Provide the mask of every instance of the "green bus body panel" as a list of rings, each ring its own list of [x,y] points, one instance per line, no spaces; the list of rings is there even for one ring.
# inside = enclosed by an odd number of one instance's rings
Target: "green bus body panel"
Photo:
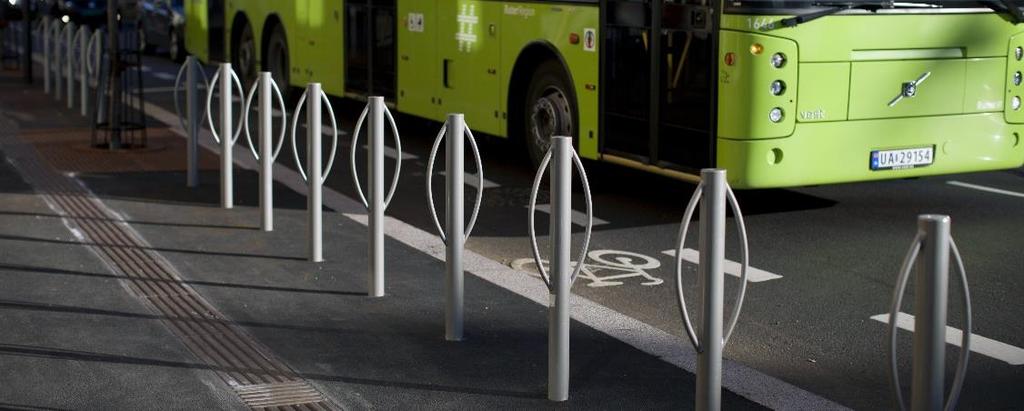
[[[720,110],[718,118],[718,136],[726,138],[770,138],[783,137],[791,134],[795,125],[796,89],[798,74],[798,56],[797,43],[789,40],[756,34],[722,30],[720,34],[720,49],[734,54],[735,62],[733,66],[722,64],[719,76],[719,94],[720,108],[729,107]],[[770,91],[770,84],[775,80],[783,80],[789,87],[781,96],[773,96]],[[787,62],[783,67],[776,69],[770,63],[771,56],[779,51],[786,56]],[[769,121],[769,112],[776,107],[783,109],[783,119],[778,124]],[[765,50],[756,56],[749,49],[754,42],[763,45]]]
[[[1006,51],[1008,62],[1005,73],[1005,88],[999,87],[1006,90],[1004,106],[1006,120],[1011,123],[1018,124],[1024,123],[1024,109],[1020,110],[1013,110],[1011,104],[1011,100],[1015,95],[1024,98],[1024,82],[1020,85],[1014,85],[1012,80],[1015,72],[1020,72],[1024,73],[1024,59],[1018,61],[1015,57],[1015,49],[1018,47],[1024,48],[1024,34],[1019,34],[1010,38],[1008,49]]]
[[[966,115],[798,124],[793,135],[786,138],[759,140],[741,140],[719,139],[718,167],[727,168],[729,181],[738,188],[754,188],[826,184],[867,180],[890,179],[1019,167],[1024,161],[1024,146],[1013,133],[1024,133],[1024,127],[1005,123],[1002,112]],[[899,170],[870,171],[870,150],[927,147],[935,145],[934,163],[928,166]]]
[[[856,14],[828,16],[787,29],[778,22],[786,16],[725,15],[722,19],[720,62],[733,52],[734,65],[722,64],[719,74],[719,131],[717,149],[717,166],[729,169],[730,182],[740,188],[781,187],[911,177],[1020,167],[1024,162],[1024,146],[1019,141],[1024,115],[1010,108],[1012,97],[1024,91],[1012,83],[1013,73],[1024,68],[1024,64],[1012,58],[1015,46],[1024,46],[1024,36],[1014,37],[1023,30],[996,13]],[[934,163],[914,168],[871,171],[870,156],[873,150],[912,148],[935,147]],[[913,95],[890,105],[907,83],[923,78]],[[768,88],[773,80],[784,80],[788,89],[780,96],[772,96]],[[782,108],[786,116],[776,125],[767,118],[772,107]],[[786,64],[780,68],[771,67],[770,56],[779,52],[786,54]]]
[[[185,14],[186,18],[185,35],[185,47],[187,52],[203,61],[209,61],[209,23],[206,0],[191,0],[185,2]]]
[[[583,157],[598,159],[598,102],[599,56],[596,49],[587,51],[582,44],[570,44],[570,35],[575,34],[582,38],[587,28],[597,33],[600,10],[595,6],[467,0],[398,0],[398,107],[402,112],[442,121],[448,112],[463,112],[471,129],[507,138],[509,90],[526,88],[529,84],[512,84],[512,75],[519,57],[528,46],[540,44],[551,48],[566,66],[577,98],[579,117],[577,125],[580,137],[579,151]],[[448,69],[448,86],[444,84],[445,65]]]

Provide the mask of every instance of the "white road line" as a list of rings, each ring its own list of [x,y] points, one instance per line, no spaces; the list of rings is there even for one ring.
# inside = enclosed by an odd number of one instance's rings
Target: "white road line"
[[[161,80],[170,81],[176,80],[176,76],[172,74],[163,72],[157,72],[152,74],[153,77]]]
[[[574,210],[572,210],[572,223],[585,228],[587,221],[587,216],[585,212]],[[550,204],[539,204],[535,207],[538,211],[550,214]],[[599,226],[609,224],[609,222],[595,216],[593,219],[593,226]],[[529,208],[528,206],[524,206],[525,208]]]
[[[147,65],[142,65],[141,67],[141,71],[144,72],[149,72],[153,70]]]
[[[472,174],[468,172],[464,172],[464,179],[465,183],[480,190],[478,186],[478,178],[476,174]],[[483,189],[499,188],[501,185],[485,178],[483,180]],[[442,176],[446,175],[446,171],[440,171],[438,174]]]
[[[1011,365],[1020,365],[1024,364],[1024,349],[997,341],[972,333],[970,337],[970,341],[971,351],[1005,362]],[[914,332],[914,316],[906,313],[900,312],[897,317],[897,327],[904,330]],[[946,328],[946,343],[960,347],[963,331],[959,329],[948,326]],[[889,313],[876,315],[869,318],[887,324],[889,323]]]
[[[752,283],[769,281],[782,278],[783,276],[769,272],[750,266],[747,273],[747,281]],[[725,273],[736,277],[740,277],[742,267],[740,263],[726,259],[724,266]],[[689,248],[684,248],[682,258],[690,263],[699,264],[699,251]],[[665,250],[661,253],[674,257],[675,255],[675,249]]]
[[[690,373],[696,373],[697,357],[686,338],[673,335],[581,296],[571,294],[572,317],[584,324]],[[791,384],[726,358],[723,362],[722,384],[725,389],[772,409],[844,410],[848,408]],[[517,272],[506,265],[467,249],[464,255],[465,268],[468,273],[541,305],[547,305],[549,291],[534,278]],[[388,236],[442,261],[445,257],[445,248],[437,236],[386,215],[385,231]],[[277,162],[274,166],[275,179],[301,195],[306,195],[308,188],[296,172]],[[324,205],[337,210],[352,210],[362,208],[362,204],[326,186],[324,192]],[[170,127],[181,137],[186,137],[175,114],[152,103],[145,103],[146,112]],[[235,163],[249,170],[258,170],[258,165],[252,157],[240,155],[244,149],[236,146]],[[205,134],[200,140],[205,149],[215,152],[220,148]],[[366,214],[346,214],[346,217],[365,225],[367,220]]]
[[[396,159],[398,155],[397,151],[393,148],[386,146],[384,148],[384,155],[389,158]],[[413,154],[403,151],[402,154],[402,160],[414,160],[420,158]],[[368,149],[368,146],[364,144],[363,147],[364,150]]]
[[[960,187],[982,191],[999,194],[1017,197],[1024,198],[1024,193],[1017,192],[1006,190],[990,187],[968,183],[957,181],[947,181],[947,184]]]

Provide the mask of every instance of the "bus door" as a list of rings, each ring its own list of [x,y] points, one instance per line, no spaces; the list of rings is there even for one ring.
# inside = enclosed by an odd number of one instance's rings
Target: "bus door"
[[[384,96],[386,100],[394,101],[396,84],[396,35],[396,0],[345,0],[345,28],[344,32],[345,48],[345,86],[347,95],[362,96],[376,95]]]
[[[495,135],[502,135],[505,131],[500,106],[503,97],[498,74],[500,63],[500,41],[502,9],[502,3],[476,0],[453,0],[437,2],[439,32],[438,51],[440,74],[440,98],[442,111],[449,113],[457,112],[465,114],[467,123],[475,130]]]
[[[656,166],[692,172],[714,164],[713,100],[715,84],[715,50],[710,7],[705,5],[708,0],[604,0],[602,18],[604,27],[602,65],[602,153]]]

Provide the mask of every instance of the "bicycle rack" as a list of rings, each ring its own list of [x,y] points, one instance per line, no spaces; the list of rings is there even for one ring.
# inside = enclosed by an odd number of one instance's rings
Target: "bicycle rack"
[[[463,114],[449,114],[433,144],[428,161],[426,173],[426,188],[429,211],[440,236],[446,246],[445,317],[445,338],[449,341],[459,341],[463,339],[464,272],[462,258],[465,243],[468,239],[476,222],[481,205],[484,183],[482,161],[475,139],[470,128],[466,125]],[[436,157],[442,139],[446,145],[446,222],[444,230],[438,219],[433,198],[432,179]],[[464,150],[463,137],[469,140],[476,163],[478,186],[475,205],[468,224],[464,227]]]
[[[88,53],[88,42],[91,31],[88,26],[82,25],[76,32],[73,41],[77,48],[76,58],[79,90],[80,108],[80,114],[85,118],[88,114],[88,79],[86,67],[89,56]],[[73,108],[73,104],[69,103],[69,108]],[[71,80],[72,83],[76,80]],[[73,98],[68,99],[73,101]]]
[[[330,173],[334,163],[338,142],[338,134],[336,117],[327,95],[323,92],[321,83],[309,83],[306,89],[300,98],[295,110],[291,125],[291,139],[294,158],[298,171],[309,187],[307,202],[309,214],[309,241],[310,261],[317,262],[323,262],[322,229],[322,187]],[[328,161],[325,168],[321,171],[322,157],[322,117],[321,104],[326,104],[331,119],[333,134],[333,140]],[[307,118],[307,139],[306,144],[308,172],[303,169],[298,153],[296,142],[296,131],[299,115],[305,102]],[[266,133],[269,135],[269,127],[265,127]],[[265,152],[263,158],[269,160]]]
[[[206,108],[208,124],[214,140],[221,145],[221,203],[223,208],[228,209],[233,208],[233,147],[241,133],[242,127],[233,126],[232,105],[232,85],[237,86],[241,97],[245,92],[240,80],[232,68],[230,63],[221,63],[219,69],[214,75],[207,93]],[[214,125],[211,107],[214,92],[218,85],[220,89],[220,134]],[[240,117],[238,123],[243,122]],[[245,115],[243,110],[240,115]]]
[[[103,45],[103,30],[97,30],[92,33],[86,45],[85,74],[90,82],[89,86],[98,92],[102,67],[104,50]],[[101,99],[97,98],[95,109],[96,114],[93,118],[94,122],[106,117],[104,104],[101,104]],[[89,99],[84,97],[83,101],[88,107]]]
[[[64,90],[66,77],[70,74],[70,69],[67,65],[70,53],[70,32],[74,23],[67,23],[57,29],[54,37],[55,47],[55,60],[54,64],[55,78],[55,98],[58,102],[63,99]]]
[[[539,272],[549,291],[548,372],[548,399],[552,401],[564,401],[568,399],[569,379],[569,300],[571,287],[583,267],[590,241],[593,223],[592,199],[586,172],[578,155],[573,148],[571,137],[553,137],[551,146],[541,162],[532,186],[529,207],[529,234],[533,256]],[[550,180],[551,214],[550,224],[552,255],[549,265],[551,272],[549,276],[540,258],[535,227],[536,202],[542,177],[551,162]],[[578,169],[585,196],[587,220],[584,240],[580,250],[579,259],[569,275],[572,264],[570,257],[571,235],[571,195],[572,181],[571,168],[573,164]]]
[[[924,257],[918,264],[915,280],[914,307],[916,311],[913,340],[913,368],[911,408],[915,410],[954,410],[964,382],[970,351],[970,337],[972,330],[971,306],[967,276],[961,255],[950,233],[950,217],[943,215],[919,215],[918,220],[918,231],[901,266],[889,316],[889,341],[890,382],[897,406],[903,411],[907,408],[902,396],[898,372],[896,347],[897,321],[912,266],[923,249]],[[943,405],[948,282],[951,251],[961,283],[962,298],[965,314],[958,365],[951,390]]]
[[[42,34],[43,57],[42,62],[43,66],[44,88],[45,93],[49,94],[51,90],[50,66],[51,48],[51,26],[53,22],[51,18],[45,15],[41,20],[39,31],[40,30]]]
[[[749,255],[746,229],[741,210],[733,192],[726,180],[726,171],[721,169],[702,169],[701,180],[685,210],[679,233],[675,250],[677,301],[688,338],[698,354],[696,410],[717,410],[721,408],[721,386],[722,352],[735,327],[744,302],[749,264]],[[682,285],[682,257],[685,240],[693,214],[698,204],[701,204],[699,226],[700,238],[698,271],[699,287],[702,291],[701,336],[697,336],[687,310]],[[723,331],[724,303],[724,261],[726,201],[734,213],[739,237],[742,263],[740,278],[741,284],[737,293],[736,307]]]
[[[273,164],[277,157],[283,144],[286,130],[283,125],[275,148],[271,139],[272,127],[272,100],[271,91],[275,92],[279,105],[283,122],[287,123],[287,114],[282,93],[269,72],[261,72],[248,94],[243,111],[244,125],[243,129],[251,152],[260,164],[260,199],[261,219],[260,226],[262,230],[268,232],[273,230]],[[249,114],[252,102],[257,90],[259,90],[259,106],[258,111],[259,125],[258,132],[259,149],[257,150],[252,141],[249,129]]]
[[[368,212],[368,225],[370,236],[369,242],[368,295],[374,297],[384,297],[384,245],[383,220],[384,214],[396,190],[400,175],[402,159],[401,140],[397,126],[391,113],[385,104],[382,96],[369,97],[368,102],[357,122],[354,132],[350,155],[350,162],[353,180],[360,198]],[[386,196],[382,196],[384,189],[384,117],[388,119],[393,133],[397,154],[393,182]],[[355,162],[357,144],[364,122],[369,115],[370,120],[368,130],[368,158],[367,165],[369,202],[360,185]]]
[[[76,28],[74,23],[68,23],[62,31],[64,56],[63,62],[64,64],[64,78],[66,85],[66,91],[67,105],[68,109],[74,109],[74,87],[75,78],[73,69],[75,57],[74,37],[78,30]]]
[[[187,187],[193,188],[199,186],[198,157],[198,146],[201,118],[209,115],[205,110],[200,116],[199,112],[201,108],[199,102],[198,78],[201,76],[207,91],[211,88],[209,79],[197,59],[190,55],[181,66],[175,80],[174,91],[174,100],[175,110],[182,128],[186,132],[187,140],[187,151],[186,155],[187,169]],[[185,79],[186,106],[184,114],[182,111],[178,91],[181,87],[183,75]]]

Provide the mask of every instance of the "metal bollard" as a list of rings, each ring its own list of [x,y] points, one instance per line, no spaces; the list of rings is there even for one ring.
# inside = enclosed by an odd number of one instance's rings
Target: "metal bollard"
[[[198,145],[201,117],[209,114],[204,111],[201,115],[199,112],[201,108],[199,102],[198,78],[201,76],[206,88],[211,88],[209,79],[197,59],[193,56],[188,56],[182,65],[176,77],[174,89],[174,105],[182,128],[186,133],[187,138],[186,159],[187,164],[186,171],[187,187],[193,188],[199,186],[198,155]],[[178,93],[183,75],[185,79],[185,93],[186,97],[185,112],[182,112]]]
[[[370,236],[368,248],[369,256],[368,279],[368,296],[381,297],[385,295],[384,276],[384,244],[383,221],[384,214],[396,190],[400,175],[402,159],[401,142],[397,126],[391,113],[385,104],[383,97],[372,96],[358,119],[353,138],[350,155],[350,162],[353,180],[360,198],[368,212],[368,225]],[[370,120],[368,130],[368,167],[369,201],[362,190],[355,164],[355,159],[359,136],[364,122],[369,115]],[[383,197],[384,187],[384,121],[387,117],[393,133],[397,154],[393,181],[387,195]]]
[[[571,137],[553,137],[551,146],[541,163],[533,183],[529,206],[529,234],[534,259],[539,271],[549,290],[548,365],[548,399],[552,401],[564,401],[568,399],[569,387],[569,327],[570,323],[569,300],[571,287],[582,269],[589,245],[593,221],[593,210],[589,182],[581,161],[573,148]],[[550,225],[551,249],[550,276],[543,265],[540,256],[534,224],[537,198],[542,177],[550,162],[551,167],[550,174]],[[574,164],[578,170],[582,181],[586,204],[587,223],[584,240],[574,269],[570,260],[571,232],[571,197],[572,181],[571,168]]]
[[[50,60],[51,52],[50,33],[52,21],[50,17],[44,15],[41,25],[43,53],[42,65],[43,65],[44,88],[44,92],[48,94],[51,90],[50,79]]]
[[[102,104],[104,92],[100,88],[101,73],[104,66],[103,53],[104,55],[104,30],[98,29],[92,33],[86,48],[88,56],[85,65],[91,88],[95,89],[95,103],[94,110],[90,111],[91,115],[95,114],[92,120],[98,122],[106,120],[106,105]],[[86,99],[87,104],[90,101]]]
[[[701,181],[686,208],[676,244],[676,266],[677,300],[688,338],[698,354],[696,401],[696,410],[719,410],[721,406],[722,353],[736,325],[744,301],[749,263],[748,243],[744,220],[736,198],[726,181],[726,171],[721,169],[703,169],[701,173]],[[699,321],[701,336],[697,336],[687,310],[682,283],[682,253],[691,218],[698,204],[700,203],[698,280],[702,298]],[[727,325],[724,324],[724,262],[726,205],[727,201],[734,214],[739,237],[742,262],[740,279],[741,283],[736,296],[736,307]]]
[[[65,85],[64,80],[64,75],[67,69],[63,64],[68,55],[66,46],[67,32],[72,23],[67,23],[63,26],[55,26],[54,44],[55,55],[53,64],[55,93],[55,100],[59,101],[63,99],[64,89]]]
[[[88,40],[91,34],[88,26],[82,25],[76,33],[75,40],[78,48],[78,52],[77,62],[79,90],[80,106],[80,114],[83,116],[88,116],[88,77],[86,67],[89,57],[88,44]]]
[[[428,160],[426,176],[427,197],[429,210],[440,236],[446,247],[445,314],[445,338],[449,341],[461,341],[463,337],[464,274],[462,258],[465,243],[468,239],[475,224],[481,204],[484,182],[481,157],[474,136],[465,122],[463,114],[449,114],[447,120],[435,140]],[[443,138],[446,145],[446,224],[442,230],[434,205],[432,187],[432,176],[437,152]],[[468,225],[464,228],[464,149],[463,138],[468,138],[476,161],[478,184],[476,200]]]
[[[918,220],[918,232],[903,263],[898,277],[889,317],[889,341],[890,381],[898,408],[906,410],[906,406],[901,393],[896,356],[896,339],[897,321],[912,266],[916,260],[915,293],[914,307],[916,314],[914,322],[911,410],[955,410],[965,377],[970,351],[971,319],[971,307],[967,277],[962,258],[950,233],[950,217],[943,215],[919,215]],[[952,389],[943,402],[945,367],[945,355],[949,266],[951,250],[961,283],[963,304],[965,312],[960,353]],[[916,261],[923,248],[924,254],[922,260]]]
[[[308,183],[309,189],[307,200],[309,215],[308,225],[310,261],[315,262],[323,262],[322,227],[322,187],[333,166],[338,142],[338,132],[335,114],[328,98],[322,90],[322,83],[309,83],[306,90],[300,98],[295,111],[291,127],[291,137],[294,159],[301,176]],[[308,171],[304,171],[299,156],[296,143],[296,130],[300,111],[305,102],[307,113],[307,167]],[[321,104],[326,104],[328,108],[333,130],[333,143],[325,169],[321,170],[322,160],[322,125]]]
[[[221,145],[221,204],[224,209],[233,209],[233,147],[243,129],[233,125],[232,110],[232,79],[239,92],[239,96],[244,95],[245,91],[239,79],[229,63],[221,63],[220,68],[211,80],[207,95],[206,110],[208,123],[214,140]],[[213,96],[216,86],[220,87],[220,133],[214,125],[211,107]],[[243,119],[239,118],[235,124],[241,123]],[[240,115],[244,116],[244,112],[240,111]]]
[[[263,231],[273,231],[273,164],[278,155],[283,143],[286,129],[282,126],[276,147],[271,140],[272,126],[272,91],[276,93],[282,115],[282,121],[287,121],[287,115],[283,95],[274,81],[270,72],[261,72],[256,83],[252,87],[246,99],[244,113],[244,130],[250,150],[260,165],[260,203],[261,215],[260,226]],[[258,117],[259,131],[258,135],[259,149],[257,150],[252,141],[249,129],[249,115],[253,98],[259,89],[259,100]]]
[[[67,90],[67,109],[74,109],[74,86],[75,78],[73,69],[74,59],[74,36],[77,31],[74,23],[68,23],[63,31],[64,43],[64,73]]]

